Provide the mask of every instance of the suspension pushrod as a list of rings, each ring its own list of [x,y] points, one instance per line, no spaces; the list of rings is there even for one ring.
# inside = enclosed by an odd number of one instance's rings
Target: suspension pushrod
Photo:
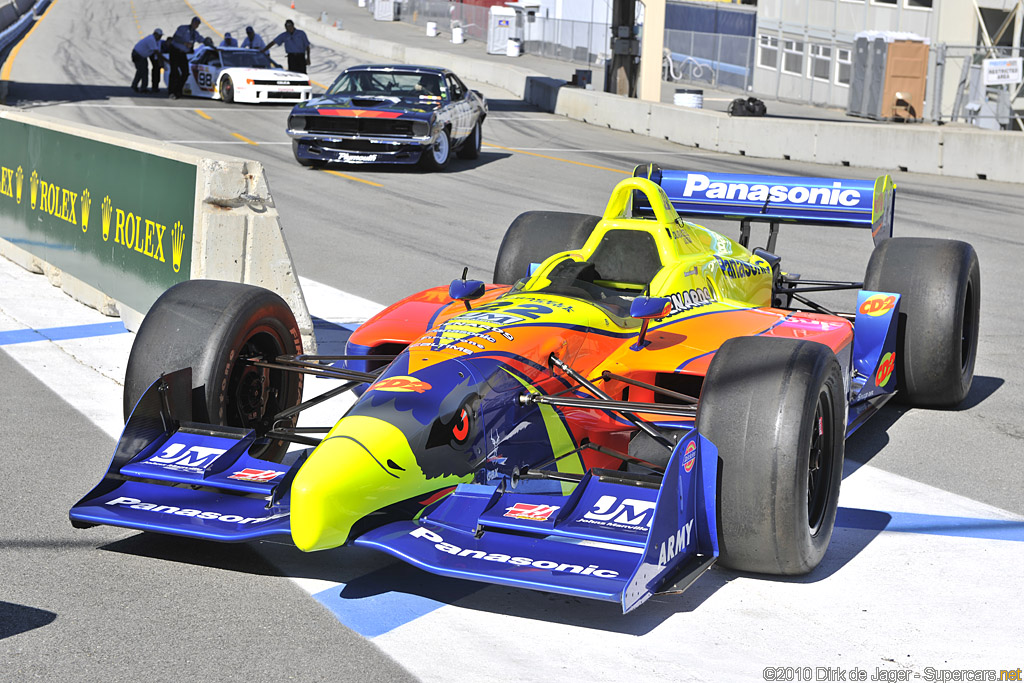
[[[619,404],[619,408],[602,406],[597,409],[610,409],[618,413],[624,418],[646,433],[669,450],[673,449],[673,444],[663,436],[652,426],[629,411],[630,407],[628,403],[612,401],[611,397],[559,359],[553,352],[549,357],[551,363],[560,369],[596,396],[603,398],[610,404],[615,403]],[[573,399],[560,398],[555,400],[565,401]]]

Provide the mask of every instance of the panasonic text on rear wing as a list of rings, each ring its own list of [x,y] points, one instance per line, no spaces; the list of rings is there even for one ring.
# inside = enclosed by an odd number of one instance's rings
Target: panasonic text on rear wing
[[[663,170],[652,164],[636,166],[634,175],[649,178],[663,188],[680,216],[705,216],[774,223],[794,223],[870,229],[876,244],[892,236],[895,187],[891,176],[884,175],[872,180],[858,180],[827,178],[693,172],[674,170]],[[651,211],[645,197],[639,196],[633,210],[641,214]]]

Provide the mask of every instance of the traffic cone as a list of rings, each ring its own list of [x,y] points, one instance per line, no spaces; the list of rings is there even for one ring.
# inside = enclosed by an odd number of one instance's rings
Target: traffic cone
[[[295,9],[295,4],[294,0],[293,0],[290,5],[290,9]]]

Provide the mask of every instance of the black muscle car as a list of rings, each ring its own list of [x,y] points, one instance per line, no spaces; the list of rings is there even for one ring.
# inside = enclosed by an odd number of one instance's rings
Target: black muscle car
[[[295,105],[289,117],[287,133],[291,136],[295,158],[303,166],[330,163],[364,164],[369,163],[421,164],[429,170],[442,170],[447,166],[454,151],[460,158],[475,159],[481,150],[482,125],[487,112],[486,100],[479,92],[469,89],[451,70],[435,67],[396,65],[361,65],[345,69],[323,96]]]

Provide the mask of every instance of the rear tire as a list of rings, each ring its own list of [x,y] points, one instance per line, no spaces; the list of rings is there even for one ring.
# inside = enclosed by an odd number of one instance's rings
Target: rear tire
[[[530,264],[542,262],[554,253],[581,248],[600,220],[598,216],[574,213],[546,211],[530,211],[519,215],[512,223],[506,232],[498,251],[494,271],[494,282],[498,284],[513,284],[527,275]]]
[[[192,367],[192,387],[193,420],[203,423],[268,430],[274,414],[299,403],[302,392],[302,374],[252,367],[239,359],[253,357],[271,360],[279,355],[302,354],[301,337],[292,311],[281,297],[266,289],[243,284],[210,280],[193,280],[178,284],[166,291],[153,305],[138,330],[127,365],[124,394],[124,413],[126,421],[143,393],[163,374],[187,367]],[[287,444],[276,440],[259,457],[276,460],[287,451]]]
[[[458,157],[462,159],[473,160],[479,157],[482,146],[482,125],[483,121],[481,119],[475,126],[469,137],[467,138],[457,152]]]
[[[919,407],[953,408],[965,399],[972,385],[977,351],[980,315],[980,270],[977,256],[971,244],[959,241],[922,238],[892,238],[881,243],[873,252],[866,271],[864,286],[865,290],[900,293],[896,369],[899,391],[896,400]]]
[[[233,82],[229,76],[225,76],[220,80],[219,90],[222,101],[226,103],[234,103],[234,95]]]
[[[845,405],[843,376],[837,359],[829,348],[816,342],[766,337],[740,337],[727,340],[715,354],[702,388],[696,428],[717,446],[719,458],[718,529],[721,565],[738,570],[779,575],[804,574],[814,569],[823,558],[833,531],[841,480],[845,441]]]

